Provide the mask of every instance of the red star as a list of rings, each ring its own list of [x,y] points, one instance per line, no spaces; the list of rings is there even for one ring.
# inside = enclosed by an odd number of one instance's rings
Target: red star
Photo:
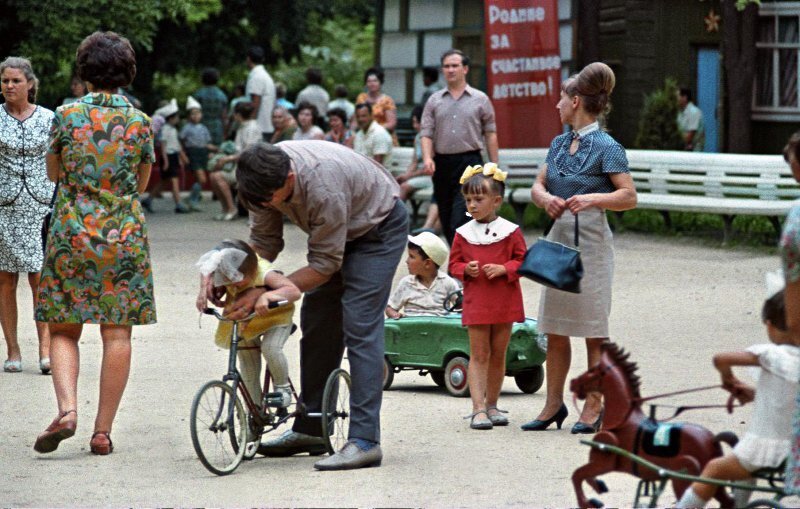
[[[704,18],[705,26],[707,32],[719,32],[719,25],[721,18],[714,10],[712,7]]]

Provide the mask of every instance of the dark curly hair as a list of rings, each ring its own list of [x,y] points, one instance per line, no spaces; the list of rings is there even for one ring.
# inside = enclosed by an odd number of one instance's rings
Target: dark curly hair
[[[82,80],[91,84],[98,90],[111,90],[129,85],[135,76],[136,72],[136,64],[135,53],[128,39],[114,32],[103,32],[97,31],[85,38],[78,47],[76,55],[77,73]]]

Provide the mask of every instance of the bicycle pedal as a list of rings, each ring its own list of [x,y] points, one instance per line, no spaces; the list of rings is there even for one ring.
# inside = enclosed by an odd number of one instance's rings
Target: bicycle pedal
[[[268,393],[264,395],[264,399],[266,406],[270,407],[281,408],[283,407],[284,393],[280,392],[271,392],[273,393]]]

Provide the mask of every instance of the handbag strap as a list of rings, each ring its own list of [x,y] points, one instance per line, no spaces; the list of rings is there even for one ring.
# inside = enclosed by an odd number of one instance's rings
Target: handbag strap
[[[574,243],[575,247],[579,247],[579,227],[578,214],[575,214],[574,231]],[[555,223],[555,219],[550,222],[550,224],[546,228],[544,232],[544,237],[546,237]]]

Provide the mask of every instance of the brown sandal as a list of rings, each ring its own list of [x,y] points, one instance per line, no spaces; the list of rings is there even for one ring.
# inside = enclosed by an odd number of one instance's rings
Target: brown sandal
[[[72,437],[75,433],[77,425],[77,420],[69,421],[62,423],[61,420],[69,414],[74,412],[77,416],[77,410],[69,410],[60,413],[46,429],[46,430],[37,437],[34,446],[34,450],[40,453],[47,453],[55,451],[62,440]]]
[[[107,455],[113,452],[113,444],[110,438],[110,433],[103,431],[95,431],[92,436],[90,443],[90,449],[93,454],[98,455]],[[99,437],[104,437],[106,441],[104,441]]]

